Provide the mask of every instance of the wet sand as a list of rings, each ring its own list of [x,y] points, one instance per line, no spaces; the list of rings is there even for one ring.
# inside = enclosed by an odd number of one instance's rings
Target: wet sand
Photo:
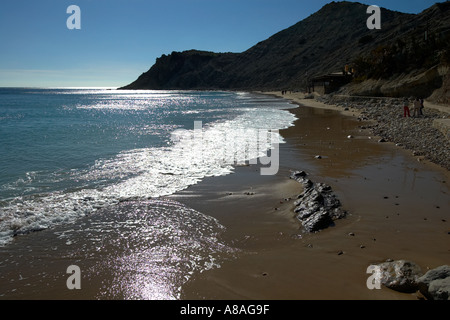
[[[290,110],[298,116],[295,126],[280,132],[288,143],[280,145],[280,170],[276,176],[261,176],[257,165],[237,168],[236,174],[207,180],[174,196],[195,209],[218,219],[227,229],[224,238],[240,250],[236,258],[222,263],[221,267],[198,274],[183,287],[182,299],[225,299],[326,300],[330,299],[359,300],[416,300],[418,295],[401,293],[386,288],[370,290],[366,286],[368,266],[389,259],[407,259],[418,263],[424,272],[431,268],[450,263],[450,219],[449,172],[428,162],[420,162],[407,151],[388,143],[380,143],[366,131],[360,129],[361,124],[350,110],[343,115],[337,108],[318,106],[311,101],[315,108],[303,106]],[[294,217],[292,198],[301,193],[301,185],[289,179],[290,170],[305,170],[314,182],[323,182],[331,185],[349,215],[334,226],[313,234],[303,232],[299,223]]]
[[[403,294],[388,289],[370,290],[366,287],[368,265],[389,259],[409,259],[419,264],[424,271],[450,262],[449,172],[426,162],[420,162],[407,151],[386,143],[377,143],[376,136],[369,140],[369,133],[359,128],[362,124],[349,112],[345,116],[336,110],[316,106],[290,109],[298,116],[295,126],[280,132],[287,142],[280,145],[280,166],[277,176],[260,176],[260,165],[238,166],[234,174],[209,178],[161,201],[175,201],[215,218],[227,229],[220,235],[220,243],[239,250],[229,254],[220,251],[211,253],[221,266],[200,273],[194,272],[186,284],[183,278],[183,267],[179,274],[161,274],[166,266],[153,265],[154,251],[145,246],[145,233],[158,224],[144,224],[138,233],[129,221],[136,221],[136,214],[152,212],[155,203],[123,203],[115,216],[109,211],[88,216],[78,223],[18,237],[14,243],[0,250],[0,269],[1,299],[166,299],[178,293],[173,291],[181,281],[181,299],[273,299],[277,300],[344,299],[352,300],[401,299],[417,299],[416,294]],[[289,179],[291,170],[305,170],[314,182],[323,182],[331,185],[349,215],[334,226],[314,234],[305,234],[294,216],[294,198],[303,191],[299,183]],[[68,275],[65,271],[69,264],[78,264],[83,271],[82,290],[68,290],[66,286]],[[146,285],[154,279],[161,288],[157,290]],[[188,223],[186,217],[175,217],[172,222]],[[169,286],[165,277],[174,282]]]

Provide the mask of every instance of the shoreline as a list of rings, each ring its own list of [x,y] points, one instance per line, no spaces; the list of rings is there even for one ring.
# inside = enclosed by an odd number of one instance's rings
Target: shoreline
[[[285,99],[294,103],[311,107],[338,111],[344,116],[350,116],[367,123],[364,128],[370,129],[371,133],[386,142],[394,143],[397,147],[401,147],[413,153],[419,161],[429,161],[445,169],[450,172],[450,106],[444,105],[438,105],[425,101],[424,115],[417,118],[403,118],[403,110],[404,100],[396,98],[360,97],[334,95],[326,95],[307,99],[303,93],[292,93],[266,92],[265,94]],[[409,98],[408,103],[412,112],[412,105],[413,101]]]
[[[380,291],[366,288],[367,266],[391,259],[405,259],[417,262],[425,271],[448,262],[448,217],[449,172],[427,161],[418,162],[409,152],[390,143],[377,143],[368,130],[362,130],[354,110],[343,110],[336,106],[316,104],[289,109],[299,117],[294,127],[279,131],[287,143],[280,146],[280,172],[271,180],[258,177],[257,167],[237,168],[236,173],[224,179],[219,177],[190,188],[189,192],[196,200],[186,202],[192,207],[216,218],[227,228],[227,238],[242,251],[236,259],[223,262],[220,268],[213,269],[196,276],[184,286],[182,299],[215,299],[336,300],[417,300],[417,295],[397,292],[383,287]],[[346,218],[337,221],[335,226],[310,234],[302,231],[293,211],[293,201],[282,200],[302,193],[300,184],[289,179],[289,171],[303,170],[309,173],[313,181],[330,184],[349,214]],[[243,197],[227,198],[226,193],[242,194],[245,186],[250,186],[262,193],[260,197]],[[315,159],[316,154],[323,154],[322,160]],[[229,180],[224,185],[221,180]]]
[[[418,263],[425,271],[448,262],[449,207],[449,173],[431,163],[417,161],[410,153],[389,143],[378,144],[367,129],[360,129],[361,122],[350,112],[344,115],[341,110],[325,105],[321,107],[301,106],[288,109],[297,116],[294,126],[279,131],[286,143],[280,144],[280,165],[278,173],[272,176],[260,176],[261,164],[237,166],[232,174],[216,177],[208,177],[184,190],[156,200],[177,202],[215,219],[225,227],[218,243],[237,250],[232,255],[212,252],[210,256],[218,266],[194,274],[180,287],[182,300],[417,300],[417,295],[400,293],[389,289],[369,290],[366,285],[368,265],[391,259],[409,259]],[[30,299],[98,299],[99,295],[106,298],[119,299],[130,297],[116,281],[121,278],[116,266],[103,264],[113,258],[125,255],[130,263],[128,243],[123,235],[107,241],[108,246],[101,250],[103,244],[102,227],[96,235],[98,223],[108,227],[109,219],[125,222],[132,209],[147,211],[146,202],[132,202],[120,204],[131,208],[125,215],[108,217],[116,208],[108,208],[97,214],[88,216],[77,226],[71,225],[18,238],[16,244],[3,250],[7,262],[4,271],[11,267],[11,273],[4,277],[6,295],[0,294],[2,298],[24,297]],[[303,189],[300,183],[290,179],[290,172],[304,169],[314,182],[322,182],[330,185],[348,214],[346,218],[336,221],[335,225],[316,233],[306,233],[294,215],[294,202]],[[84,282],[80,291],[69,291],[65,285],[67,264],[76,262],[90,281]],[[136,267],[135,272],[142,272],[152,263],[151,255],[149,261]],[[104,294],[110,284],[115,290],[111,296]],[[149,254],[144,245],[136,256]],[[133,279],[134,286],[143,285]],[[22,287],[27,281],[32,287]],[[124,240],[120,246],[114,243]],[[21,265],[20,271],[14,266]]]

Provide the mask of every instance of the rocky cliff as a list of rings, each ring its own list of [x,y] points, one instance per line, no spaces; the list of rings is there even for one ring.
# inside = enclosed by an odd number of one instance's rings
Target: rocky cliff
[[[369,16],[366,11],[367,5],[345,2],[332,2],[307,18],[259,43],[242,53],[216,53],[193,50],[182,52],[173,52],[157,59],[155,64],[135,81],[121,89],[215,89],[248,90],[303,89],[312,77],[323,74],[343,71],[345,64],[359,68],[358,79],[353,84],[353,91],[358,93],[358,85],[369,79],[375,81],[393,79],[403,76],[408,78],[422,73],[441,64],[449,46],[450,32],[450,6],[448,2],[437,4],[417,15],[397,12],[381,9],[382,30],[369,30],[365,24]],[[425,85],[429,86],[428,95],[441,86],[443,82],[441,73],[435,72],[430,81],[425,81]],[[379,89],[382,85],[375,85],[373,90],[377,95],[392,94],[393,90],[384,92]],[[405,63],[400,66],[394,59],[400,59]],[[379,61],[374,65],[374,53]],[[432,57],[423,55],[432,52]],[[367,86],[363,91],[367,94]]]

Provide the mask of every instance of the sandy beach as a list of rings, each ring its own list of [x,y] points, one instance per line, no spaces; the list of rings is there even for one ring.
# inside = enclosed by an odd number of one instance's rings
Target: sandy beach
[[[260,175],[261,164],[237,166],[233,174],[206,178],[197,184],[167,197],[139,202],[128,201],[85,217],[80,222],[18,237],[0,252],[2,262],[0,278],[2,299],[172,299],[175,295],[182,300],[418,300],[418,295],[401,293],[384,287],[371,290],[367,288],[368,266],[391,259],[404,259],[416,262],[424,272],[450,262],[449,171],[412,155],[411,151],[397,147],[392,143],[382,143],[366,129],[360,128],[366,124],[358,120],[357,110],[348,110],[310,100],[298,100],[290,110],[296,117],[295,125],[279,132],[286,142],[279,145],[279,169],[276,175]],[[149,249],[146,245],[146,232],[156,232],[158,214],[153,218],[155,208],[175,204],[183,210],[168,217],[168,225],[161,225],[161,229],[170,229],[173,223],[192,225],[192,232],[201,229],[196,220],[189,220],[193,209],[204,217],[214,217],[225,229],[216,235],[220,238],[209,242],[210,229],[205,229],[205,243],[219,246],[200,253],[211,258],[212,267],[200,272],[191,271],[186,281],[183,269],[178,273],[169,272],[163,254],[158,251],[161,246],[174,244],[162,242]],[[303,189],[301,184],[289,178],[292,171],[304,170],[312,181],[329,184],[349,215],[333,226],[316,233],[306,233],[294,214],[294,202]],[[65,269],[71,264],[77,264],[83,271],[82,290],[67,290]],[[175,255],[184,255],[183,248],[177,248]],[[140,214],[150,215],[148,219],[140,220]]]
[[[294,126],[281,132],[287,143],[280,145],[280,170],[276,176],[261,176],[257,165],[237,168],[236,173],[225,177],[209,179],[174,196],[195,209],[217,218],[227,229],[224,238],[240,250],[235,259],[223,262],[220,267],[197,275],[183,287],[182,299],[211,299],[342,300],[417,300],[417,294],[400,293],[384,287],[372,290],[367,288],[367,266],[391,259],[402,259],[414,261],[422,268],[423,272],[450,262],[449,231],[449,171],[426,161],[419,161],[407,150],[396,147],[393,143],[380,143],[366,130],[360,128],[362,124],[357,118],[357,112],[319,103],[313,100],[296,100],[301,106],[291,110],[298,118]],[[303,190],[299,183],[288,178],[292,170],[305,170],[313,181],[326,183],[331,186],[349,214],[333,226],[316,233],[305,233],[294,216],[294,198]]]
[[[382,1],[377,5],[355,1],[195,1],[178,0],[167,2],[82,1],[73,4],[47,1],[32,6],[33,17],[25,11],[21,2],[3,1],[3,28],[0,74],[0,301],[96,301],[104,318],[106,310],[117,316],[118,309],[102,307],[106,301],[140,301],[147,308],[146,314],[173,317],[253,316],[283,319],[311,311],[315,300],[321,305],[338,301],[340,308],[324,310],[334,314],[350,311],[339,301],[415,301],[419,307],[438,300],[450,300],[450,1]],[[392,309],[377,308],[380,314],[392,316]],[[17,316],[25,310],[9,304]],[[40,309],[26,308],[35,318]],[[394,309],[405,316],[405,308]]]

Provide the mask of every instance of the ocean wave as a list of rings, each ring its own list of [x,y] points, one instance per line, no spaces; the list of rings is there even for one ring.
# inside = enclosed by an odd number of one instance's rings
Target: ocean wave
[[[73,222],[102,208],[115,205],[123,201],[133,199],[150,199],[173,194],[199,182],[206,177],[226,175],[232,173],[236,164],[265,156],[274,144],[283,143],[283,139],[276,130],[283,129],[291,126],[295,118],[290,112],[278,109],[264,108],[247,108],[242,114],[231,120],[208,124],[203,127],[190,130],[173,130],[170,144],[165,147],[158,147],[134,149],[122,152],[116,156],[108,159],[100,159],[87,170],[73,170],[64,178],[76,183],[73,187],[53,192],[24,195],[2,201],[0,209],[0,246],[10,242],[14,236],[47,229],[55,225]],[[30,173],[30,179],[35,177],[36,173]],[[54,179],[62,178],[59,174]]]

